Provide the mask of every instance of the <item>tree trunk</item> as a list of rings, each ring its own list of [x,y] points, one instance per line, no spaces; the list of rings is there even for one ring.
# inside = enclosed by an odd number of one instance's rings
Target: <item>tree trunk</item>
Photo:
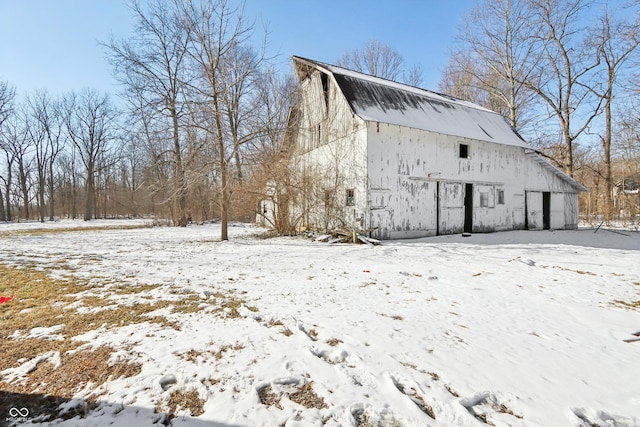
[[[49,204],[50,202],[49,210],[49,217],[50,221],[54,221],[55,212],[54,207],[54,183],[53,166],[54,162],[52,160],[49,164],[49,175],[48,179],[49,195]]]
[[[12,182],[12,162],[8,162],[7,173],[6,185],[4,197],[5,197],[6,213],[6,220],[10,222],[12,219],[12,215],[10,195],[10,190]]]
[[[19,162],[19,168],[20,186],[23,197],[24,203],[24,219],[29,219],[30,215],[29,214],[29,197],[27,185],[27,180],[26,173],[24,169],[24,165],[22,159]]]
[[[221,181],[220,199],[221,217],[221,240],[228,240],[228,211],[229,207],[228,168],[228,164],[226,160],[224,139],[222,133],[221,122],[217,100],[217,96],[214,95],[214,111],[216,111],[216,121],[218,130],[217,133]]]
[[[612,196],[613,190],[612,179],[611,156],[612,123],[611,112],[611,103],[607,102],[605,106],[605,137],[602,142],[603,144],[605,168],[605,211],[604,213],[607,224],[612,220],[613,208],[613,203]]]
[[[95,187],[94,176],[93,170],[87,170],[87,176],[85,192],[85,201],[84,220],[87,221],[91,220],[93,218],[94,206]]]
[[[72,181],[71,202],[71,216],[74,221],[77,217],[78,210],[77,205],[77,180],[75,172],[75,170],[72,175]]]
[[[228,175],[228,165],[224,153],[224,143],[221,134],[219,139],[220,161],[221,185],[220,195],[221,219],[221,240],[228,240],[228,211],[230,203],[229,202]]]
[[[45,177],[39,173],[38,183],[38,187],[39,213],[39,220],[43,223],[45,219],[46,212],[45,197],[44,192],[45,194]]]
[[[6,214],[4,208],[4,201],[1,187],[0,189],[0,221],[6,221]]]
[[[175,163],[175,172],[177,183],[177,197],[179,216],[177,225],[181,227],[187,227],[186,202],[186,187],[184,166],[181,154],[181,148],[179,138],[179,126],[177,113],[175,104],[173,104],[170,111],[172,116],[173,132],[174,155]]]

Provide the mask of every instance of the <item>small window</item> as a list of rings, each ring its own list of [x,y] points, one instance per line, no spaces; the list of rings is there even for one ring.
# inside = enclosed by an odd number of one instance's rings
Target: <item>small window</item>
[[[487,192],[480,192],[480,207],[488,207],[489,205],[489,193]]]
[[[459,147],[459,157],[462,158],[469,158],[469,148],[468,144],[460,144]]]
[[[501,189],[497,190],[497,204],[502,205],[504,205],[504,190],[499,190]]]
[[[354,189],[347,189],[346,192],[346,206],[354,206],[355,204],[355,193]]]

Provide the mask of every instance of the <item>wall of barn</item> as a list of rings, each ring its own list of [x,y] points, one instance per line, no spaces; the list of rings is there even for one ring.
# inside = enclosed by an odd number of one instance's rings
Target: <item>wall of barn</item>
[[[389,124],[369,122],[367,156],[369,200],[369,226],[378,227],[377,237],[385,239],[408,238],[463,232],[465,224],[465,197],[470,183],[472,192],[472,232],[485,232],[527,228],[536,229],[543,227],[543,200],[545,191],[550,204],[551,221],[550,228],[573,228],[577,222],[577,190],[542,164],[535,154],[528,154],[524,148],[441,134]],[[466,157],[461,158],[461,144],[466,146]]]
[[[292,212],[293,216],[302,218],[300,229],[329,230],[340,227],[364,228],[367,204],[366,181],[366,126],[363,120],[355,116],[330,75],[316,71],[301,83],[301,96],[299,120],[299,131],[296,138],[297,155],[295,161],[302,177],[303,187],[299,193]]]

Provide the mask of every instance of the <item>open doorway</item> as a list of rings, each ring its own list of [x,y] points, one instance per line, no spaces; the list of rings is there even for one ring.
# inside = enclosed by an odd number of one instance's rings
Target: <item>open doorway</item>
[[[550,225],[551,221],[550,217],[551,193],[549,192],[543,192],[542,202],[543,216],[543,229],[547,230],[551,228]]]
[[[473,184],[465,184],[464,209],[464,232],[471,233],[473,228]]]

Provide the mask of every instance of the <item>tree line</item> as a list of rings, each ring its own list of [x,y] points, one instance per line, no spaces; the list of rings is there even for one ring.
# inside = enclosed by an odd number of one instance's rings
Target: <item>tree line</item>
[[[266,54],[267,35],[258,33],[240,5],[229,0],[153,0],[146,2],[131,1],[129,5],[135,24],[133,34],[125,39],[113,38],[102,42],[111,69],[122,88],[122,104],[90,88],[54,95],[42,90],[19,97],[8,82],[0,82],[0,222],[22,219],[91,218],[152,215],[178,226],[219,217],[222,224],[221,238],[226,240],[229,220],[251,220],[263,213],[258,201],[278,195],[281,214],[272,226],[284,233],[292,230],[285,218],[287,197],[306,191],[309,182],[293,174],[288,163],[286,124],[296,97],[296,79],[278,71]],[[483,0],[465,17],[456,48],[443,72],[438,90],[501,112],[521,135],[545,156],[592,190],[582,197],[582,211],[612,219],[616,213],[638,214],[638,194],[633,192],[640,181],[640,88],[638,84],[639,2],[625,3],[618,9],[589,0]],[[336,60],[337,65],[418,86],[423,76],[419,65],[408,66],[397,49],[373,39],[364,48],[349,51]]]
[[[280,154],[281,135],[295,91],[292,76],[278,76],[265,56],[264,46],[253,45],[254,27],[245,17],[241,6],[226,0],[189,1],[156,0],[148,2],[130,1],[129,6],[136,23],[133,35],[125,39],[113,38],[102,43],[115,76],[123,90],[124,105],[117,109],[110,97],[90,89],[58,96],[41,91],[19,99],[7,81],[0,86],[0,150],[4,155],[0,176],[2,196],[0,220],[65,217],[90,219],[99,217],[152,215],[169,220],[175,225],[184,226],[191,220],[222,219],[222,239],[227,239],[227,224],[230,219],[250,219],[259,190],[251,189],[252,175],[259,165]],[[237,209],[232,209],[232,200],[239,200]]]

